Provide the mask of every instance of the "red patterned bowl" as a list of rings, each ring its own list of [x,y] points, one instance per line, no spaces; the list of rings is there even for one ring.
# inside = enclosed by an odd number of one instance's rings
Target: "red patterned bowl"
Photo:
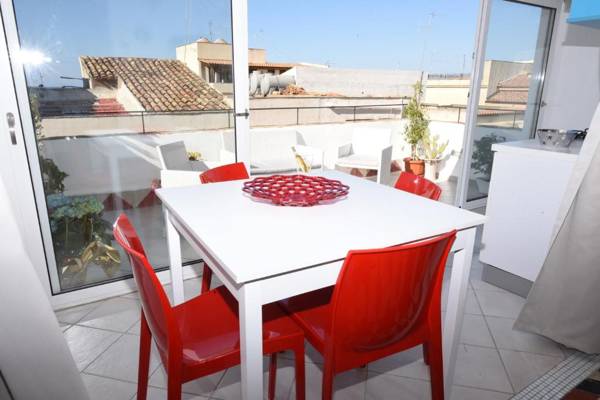
[[[303,175],[271,175],[273,176],[258,177],[245,183],[242,190],[253,197],[270,201],[274,204],[284,206],[312,206],[324,201],[332,200],[346,196],[349,191],[349,186],[345,185],[338,181],[319,176]]]

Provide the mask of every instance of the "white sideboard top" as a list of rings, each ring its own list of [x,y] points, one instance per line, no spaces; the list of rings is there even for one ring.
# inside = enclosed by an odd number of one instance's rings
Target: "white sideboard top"
[[[536,139],[529,139],[531,140],[515,141],[511,142],[497,143],[492,145],[492,151],[518,153],[526,155],[532,155],[532,154],[544,156],[557,157],[575,160],[579,154],[583,141],[581,140],[575,140],[567,149],[559,148],[543,145]]]

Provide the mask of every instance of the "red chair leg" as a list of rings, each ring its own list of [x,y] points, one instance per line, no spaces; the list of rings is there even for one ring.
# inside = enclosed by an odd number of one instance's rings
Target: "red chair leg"
[[[168,395],[167,396],[168,400],[181,400],[182,392],[182,383],[180,373],[177,368],[172,368],[178,371],[168,371],[168,386],[167,384]]]
[[[294,350],[295,366],[295,378],[296,400],[305,400],[305,369],[304,346],[304,342],[303,344]]]
[[[334,377],[333,370],[331,367],[331,362],[328,360],[326,360],[323,370],[322,393],[322,400],[333,400],[333,383]]]
[[[210,290],[212,275],[212,270],[205,264],[203,268],[202,278],[202,282],[201,293],[204,293]]]
[[[429,365],[429,350],[427,342],[422,345],[423,349],[423,353],[424,363],[427,365]]]
[[[269,373],[268,400],[275,400],[276,379],[277,369],[277,353],[273,353],[270,358]]]
[[[432,400],[444,400],[444,389],[443,366],[442,341],[441,336],[441,328],[435,338],[432,338],[428,348],[429,368],[430,368],[431,384]]]
[[[148,384],[149,366],[151,347],[151,334],[143,312],[141,313],[139,357],[138,374],[137,400],[146,400]]]

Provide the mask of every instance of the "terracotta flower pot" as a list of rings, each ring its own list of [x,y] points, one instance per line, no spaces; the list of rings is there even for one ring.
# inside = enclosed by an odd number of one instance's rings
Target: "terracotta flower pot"
[[[414,174],[419,176],[423,176],[425,172],[425,164],[424,160],[414,160],[410,157],[406,157],[408,158],[404,158],[405,170],[405,171],[410,172]]]

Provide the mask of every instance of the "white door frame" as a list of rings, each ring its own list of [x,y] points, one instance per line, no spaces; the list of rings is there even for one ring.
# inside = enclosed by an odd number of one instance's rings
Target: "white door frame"
[[[463,208],[474,209],[487,205],[487,197],[467,202],[471,160],[473,149],[473,133],[477,123],[477,113],[480,99],[481,87],[487,41],[492,4],[492,0],[480,0],[480,6],[475,40],[471,78],[463,139],[463,144],[461,173],[458,182],[455,200],[455,205]],[[551,37],[556,31],[559,19],[562,0],[506,0],[519,3],[554,9],[554,20],[551,29]],[[550,65],[550,57],[554,43],[551,43],[551,47],[547,49],[548,57],[546,68]],[[542,112],[540,108],[538,120]]]
[[[12,200],[16,207],[28,252],[52,305],[56,309],[77,305],[120,295],[134,291],[136,287],[132,278],[56,294],[52,293],[52,286],[58,287],[58,274],[52,246],[52,241],[39,162],[37,155],[37,145],[31,115],[24,70],[17,57],[10,60],[9,55],[18,54],[20,46],[13,4],[11,0],[0,0],[0,86],[15,90],[6,90],[0,98],[0,155],[4,155],[5,149],[9,157],[0,158],[0,168],[10,177],[9,184],[14,188]],[[236,138],[236,155],[240,161],[249,161],[249,120],[244,114],[249,108],[248,83],[248,55],[247,0],[231,0],[233,49],[234,63],[234,91]],[[8,111],[16,117],[14,130],[17,141],[16,145],[11,144],[6,118]],[[184,268],[184,279],[198,276],[200,269],[191,266]],[[170,282],[169,270],[158,272],[159,280],[164,283]]]
[[[1,150],[0,169],[11,187],[11,200],[18,217],[19,225],[27,251],[45,290],[50,296],[51,290],[46,257],[36,203],[36,198],[29,168],[39,168],[36,147],[33,153],[26,143],[26,135],[22,134],[25,129],[33,129],[29,111],[29,103],[25,104],[25,109],[17,100],[15,91],[18,90],[18,77],[22,71],[11,65],[8,50],[16,37],[16,30],[12,2],[8,0],[0,0],[0,63],[0,87],[7,88],[0,97],[0,133],[2,137],[0,141]],[[9,128],[7,121],[7,113],[14,115],[14,127]],[[27,154],[35,154],[29,161]],[[45,203],[41,212],[46,212]],[[28,118],[21,118],[24,114]],[[30,165],[30,161],[35,165]]]
[[[484,62],[491,8],[491,0],[481,0],[478,17],[473,57],[473,64],[471,74],[471,79],[466,112],[466,118],[463,139],[462,166],[457,188],[455,203],[458,206],[466,208],[469,180],[470,167],[472,152],[472,138],[473,130],[476,126],[478,105],[479,105],[481,80],[483,75]]]
[[[234,104],[236,145],[235,152],[237,161],[245,163],[249,172],[250,170],[250,124],[249,120],[250,116],[249,91],[248,42],[248,17],[247,19],[248,7],[247,0],[231,0],[232,37],[233,55]]]

